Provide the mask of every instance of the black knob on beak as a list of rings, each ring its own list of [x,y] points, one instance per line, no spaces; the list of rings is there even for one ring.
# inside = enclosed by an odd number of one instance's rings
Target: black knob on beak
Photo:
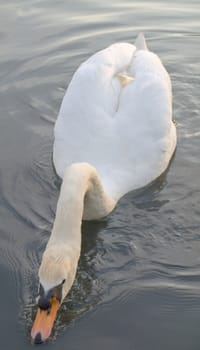
[[[40,297],[38,303],[38,307],[42,310],[46,311],[50,310],[51,306],[50,300],[49,299],[44,297]]]

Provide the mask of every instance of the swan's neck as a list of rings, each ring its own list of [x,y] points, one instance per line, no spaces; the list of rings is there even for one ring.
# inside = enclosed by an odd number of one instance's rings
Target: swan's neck
[[[107,215],[112,211],[115,206],[116,202],[105,193],[99,177],[95,168],[86,163],[76,163],[66,168],[57,205],[56,215],[52,232],[48,245],[49,246],[53,244],[69,244],[77,246],[81,241],[81,225],[82,219],[89,220],[98,219]]]

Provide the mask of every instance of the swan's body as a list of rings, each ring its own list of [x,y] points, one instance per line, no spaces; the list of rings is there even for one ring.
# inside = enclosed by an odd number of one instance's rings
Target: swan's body
[[[53,230],[45,251],[39,273],[40,282],[42,289],[39,306],[40,310],[32,330],[32,337],[38,341],[43,341],[49,336],[53,323],[48,321],[47,329],[43,331],[39,316],[42,310],[47,310],[49,294],[61,287],[60,304],[71,287],[74,280],[80,254],[81,240],[81,225],[82,219],[95,219],[105,216],[111,212],[119,198],[129,191],[147,184],[160,175],[168,165],[176,146],[176,131],[172,119],[172,100],[170,79],[159,58],[148,50],[143,36],[139,36],[136,42],[136,46],[124,43],[116,44],[94,55],[81,65],[74,75],[65,95],[55,127],[55,137],[53,158],[57,173],[63,180]],[[56,296],[53,302],[56,306],[54,316],[57,311]]]
[[[156,55],[147,50],[136,50],[135,46],[125,43],[115,44],[96,54],[83,63],[76,72],[70,84],[63,100],[58,118],[55,127],[54,162],[58,174],[62,177],[67,166],[75,162],[88,162],[96,168],[106,193],[116,200],[131,190],[144,186],[160,175],[165,170],[174,151],[176,143],[176,133],[172,118],[171,84],[169,77],[160,60]],[[123,86],[118,76],[122,73],[134,79]]]

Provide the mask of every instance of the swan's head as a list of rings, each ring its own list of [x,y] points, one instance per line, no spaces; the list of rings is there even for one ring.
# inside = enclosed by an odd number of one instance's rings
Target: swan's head
[[[65,297],[68,293],[73,283],[75,277],[77,265],[77,261],[73,261],[66,249],[61,246],[52,246],[44,252],[41,265],[39,269],[39,294],[37,300],[38,308],[35,320],[31,332],[31,336],[35,343],[42,343],[50,336],[57,313],[60,306]]]

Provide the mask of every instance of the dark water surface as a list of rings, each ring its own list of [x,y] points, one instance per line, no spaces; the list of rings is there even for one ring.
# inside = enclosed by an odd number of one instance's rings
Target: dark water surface
[[[0,350],[32,349],[29,334],[35,310],[34,306],[38,285],[37,273],[42,253],[51,231],[59,189],[59,181],[54,172],[52,165],[53,128],[63,95],[73,73],[80,63],[96,51],[116,41],[133,41],[140,30],[146,34],[150,48],[160,55],[172,78],[174,99],[174,117],[177,121],[178,147],[174,158],[168,171],[151,186],[129,194],[122,199],[113,213],[101,222],[85,223],[83,227],[83,241],[82,254],[75,283],[59,314],[53,337],[43,348],[52,349],[157,350],[199,350],[200,346],[200,172],[199,159],[200,131],[199,101],[200,81],[200,0],[186,1],[128,1],[16,0],[1,0],[0,9],[0,194]]]

